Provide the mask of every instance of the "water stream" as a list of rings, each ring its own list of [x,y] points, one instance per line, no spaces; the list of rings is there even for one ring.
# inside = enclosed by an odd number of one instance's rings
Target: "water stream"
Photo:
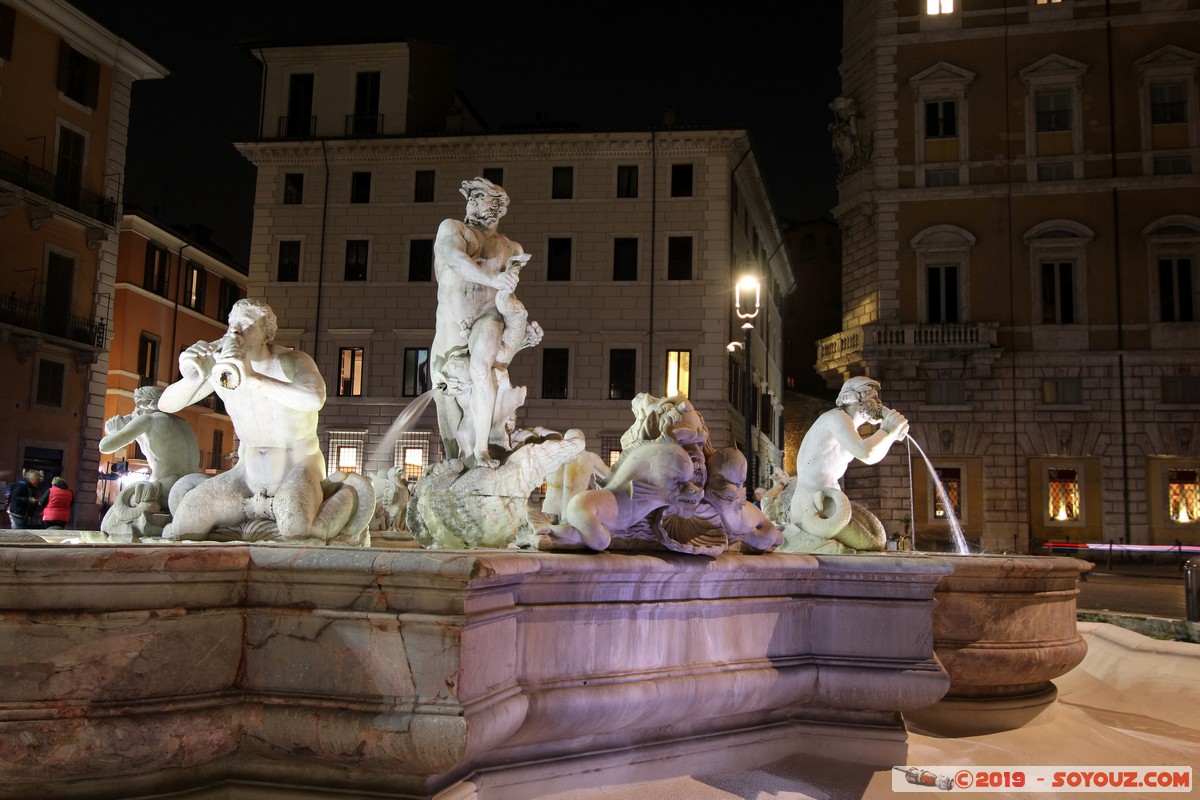
[[[956,554],[965,555],[970,554],[970,549],[952,504],[942,483],[939,478],[933,465],[924,451],[911,435],[907,435],[906,441],[919,452],[926,465],[951,528],[952,541]],[[915,507],[911,511],[915,533]],[[910,471],[910,487],[911,485],[911,469]]]
[[[401,435],[411,429],[433,398],[434,389],[432,389],[412,400],[396,418],[379,444],[370,455],[366,467],[366,472],[388,469],[394,462],[394,448]]]

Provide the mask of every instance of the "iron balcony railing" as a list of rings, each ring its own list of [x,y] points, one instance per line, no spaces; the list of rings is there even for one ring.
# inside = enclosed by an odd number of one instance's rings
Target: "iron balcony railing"
[[[288,115],[278,117],[278,138],[310,138],[315,136],[317,116]]]
[[[43,304],[31,303],[12,296],[6,297],[0,296],[0,323],[8,324],[16,327],[51,335],[94,347],[103,348],[105,344],[106,327],[104,322],[69,313],[64,310],[50,308]]]
[[[384,129],[384,114],[347,114],[345,120],[345,136],[372,136],[382,134]]]
[[[111,198],[107,198],[82,188],[79,184],[67,180],[48,171],[32,165],[27,158],[21,158],[0,150],[0,178],[29,190],[108,225],[115,224],[116,201]]]
[[[833,364],[846,359],[879,354],[883,350],[895,351],[900,350],[979,350],[997,346],[997,323],[965,323],[961,324],[915,324],[893,325],[870,324],[845,330],[817,342],[817,364]]]

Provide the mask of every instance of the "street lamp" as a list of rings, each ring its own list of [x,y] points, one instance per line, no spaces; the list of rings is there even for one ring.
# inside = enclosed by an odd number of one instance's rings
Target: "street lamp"
[[[738,318],[746,321],[742,326],[744,334],[742,346],[744,362],[743,388],[744,434],[744,445],[747,462],[747,477],[745,488],[747,500],[751,500],[753,491],[753,452],[751,436],[751,354],[750,350],[753,321],[758,316],[760,305],[760,283],[752,274],[745,274],[735,286],[735,308]]]

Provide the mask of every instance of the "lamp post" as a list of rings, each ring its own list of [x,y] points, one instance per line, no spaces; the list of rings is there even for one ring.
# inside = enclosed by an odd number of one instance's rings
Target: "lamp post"
[[[743,386],[744,436],[744,445],[748,471],[745,489],[747,500],[751,500],[753,493],[753,451],[751,436],[752,421],[751,414],[751,336],[753,328],[753,320],[758,316],[760,305],[760,283],[753,275],[745,274],[735,286],[735,308],[738,318],[745,321],[742,327],[744,334],[742,345],[744,364]]]

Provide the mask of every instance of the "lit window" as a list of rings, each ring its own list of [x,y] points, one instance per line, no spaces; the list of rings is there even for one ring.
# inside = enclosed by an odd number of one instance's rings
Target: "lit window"
[[[364,351],[362,347],[339,348],[339,368],[338,397],[362,396],[362,374]]]
[[[955,519],[962,519],[961,497],[962,489],[962,469],[957,467],[939,467],[934,469],[937,479],[942,484],[944,496],[933,487],[933,517],[938,520],[949,519],[951,513]]]
[[[158,338],[144,332],[140,335],[138,359],[139,386],[157,386],[157,374]]]
[[[948,14],[954,12],[954,4],[953,0],[927,0],[927,14],[934,15]]]
[[[148,243],[146,253],[143,288],[161,296],[166,296],[170,258],[168,251],[164,248]]]
[[[1170,518],[1177,523],[1194,523],[1200,515],[1200,484],[1198,484],[1198,472],[1194,469],[1170,469],[1168,473],[1168,490],[1169,512]]]
[[[688,396],[690,389],[690,350],[667,350],[667,374],[666,393],[667,397],[678,395]]]
[[[366,431],[356,431],[334,430],[329,433],[329,441],[327,467],[328,473],[341,472],[345,473],[360,472],[363,468],[363,457],[365,450]]]
[[[207,274],[205,270],[194,263],[188,262],[185,269],[184,285],[183,289],[184,293],[183,301],[186,306],[193,310],[203,310]]]
[[[421,478],[425,468],[431,461],[431,439],[429,431],[409,431],[401,434],[395,446],[393,465],[403,467],[405,479],[416,481]]]
[[[425,465],[425,454],[423,448],[409,447],[404,449],[403,459],[404,475],[405,479],[420,479]]]
[[[620,440],[621,436],[609,435],[601,435],[601,453],[607,464],[611,467],[616,463],[622,453],[622,448]]]
[[[1061,2],[1063,0],[1036,0],[1036,5],[1043,5],[1056,4]]]
[[[1071,522],[1080,520],[1080,487],[1078,470],[1070,468],[1050,468],[1048,472],[1048,514],[1051,521],[1058,522]]]

